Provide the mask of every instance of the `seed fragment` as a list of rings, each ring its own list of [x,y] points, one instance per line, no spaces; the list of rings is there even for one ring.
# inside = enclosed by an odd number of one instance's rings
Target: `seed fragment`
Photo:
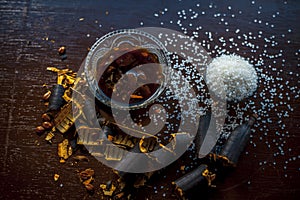
[[[50,122],[51,121],[51,117],[48,113],[44,113],[42,116],[42,120],[45,122]]]
[[[53,126],[54,125],[50,122],[46,121],[42,123],[42,127],[43,127],[47,130],[51,129]]]
[[[37,126],[35,130],[36,132],[36,133],[40,134],[45,132],[45,128],[42,126]]]

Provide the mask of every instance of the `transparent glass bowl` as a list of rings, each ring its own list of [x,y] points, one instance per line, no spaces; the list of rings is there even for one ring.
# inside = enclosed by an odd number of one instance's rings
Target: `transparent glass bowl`
[[[169,80],[170,66],[170,59],[166,49],[162,43],[158,39],[151,35],[145,32],[135,29],[124,29],[111,32],[105,35],[98,40],[91,48],[89,52],[85,61],[84,67],[84,71],[89,87],[91,91],[100,102],[109,107],[112,107],[120,109],[136,109],[144,107],[154,102],[161,94],[164,90]],[[117,48],[124,47],[132,47],[136,49],[147,49],[149,52],[154,54],[158,57],[158,61],[161,68],[162,75],[162,79],[160,85],[156,91],[148,98],[140,102],[131,104],[115,101],[106,95],[99,86],[98,83],[102,75],[107,67],[111,64],[113,60],[117,58],[122,55],[116,55],[115,50]]]

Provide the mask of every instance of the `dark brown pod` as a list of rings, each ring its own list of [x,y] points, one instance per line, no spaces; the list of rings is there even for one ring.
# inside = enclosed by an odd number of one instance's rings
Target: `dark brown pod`
[[[40,134],[44,132],[45,130],[46,129],[42,126],[37,126],[35,130],[36,132],[36,133]]]
[[[195,144],[195,148],[197,156],[197,157],[201,158],[205,156],[206,155],[201,155],[200,152],[201,146],[203,145],[204,139],[207,134],[207,133],[210,123],[212,116],[211,112],[209,110],[204,116],[200,117],[197,133],[194,140]]]
[[[193,189],[200,189],[204,187],[212,186],[211,183],[215,178],[215,174],[211,173],[208,169],[208,165],[202,164],[195,169],[187,174],[186,174],[173,182],[172,181],[173,188],[174,186],[174,191],[178,196],[181,199],[186,199],[186,194],[187,194]]]
[[[51,122],[48,122],[46,121],[42,123],[42,127],[44,127],[46,129],[51,129],[53,126]]]
[[[45,122],[50,122],[51,121],[51,117],[48,113],[44,113],[42,116],[42,120]]]
[[[231,166],[235,167],[237,164],[240,156],[244,150],[248,143],[250,139],[251,129],[255,122],[258,116],[255,114],[253,114],[248,121],[241,125],[236,128],[230,135],[230,136],[224,146],[219,156],[224,162],[222,163],[226,166]]]
[[[49,98],[49,102],[48,111],[56,111],[60,109],[65,103],[65,101],[63,97],[62,96],[64,95],[65,89],[62,85],[58,84],[54,84],[52,88],[50,97]]]

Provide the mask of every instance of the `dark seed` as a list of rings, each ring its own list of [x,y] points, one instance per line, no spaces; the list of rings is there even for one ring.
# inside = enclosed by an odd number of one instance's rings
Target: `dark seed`
[[[49,122],[45,121],[44,123],[43,121],[42,127],[44,127],[46,129],[51,129],[53,126],[51,122]]]
[[[46,129],[42,126],[37,126],[35,130],[37,134],[38,133],[39,134],[44,132],[45,130]]]
[[[45,122],[50,122],[51,120],[51,118],[49,114],[45,113],[42,115],[42,120]]]
[[[50,98],[51,94],[51,91],[48,91],[44,94],[42,99],[45,101],[46,101]]]
[[[65,46],[61,46],[58,50],[59,55],[62,55],[66,53],[66,47]]]

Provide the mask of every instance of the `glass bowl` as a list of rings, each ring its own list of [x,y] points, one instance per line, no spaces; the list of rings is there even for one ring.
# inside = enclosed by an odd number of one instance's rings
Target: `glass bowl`
[[[166,87],[169,80],[170,66],[170,59],[166,49],[162,43],[155,37],[145,32],[135,29],[124,29],[111,32],[105,35],[95,42],[95,43],[91,48],[86,58],[84,65],[84,73],[91,91],[100,102],[109,107],[113,107],[119,109],[128,109],[130,110],[145,107],[155,101],[159,97]],[[157,56],[158,64],[161,74],[159,85],[157,89],[153,92],[151,96],[138,102],[128,103],[114,100],[106,94],[99,86],[99,81],[110,65],[117,59],[124,55],[124,51],[116,51],[120,48],[132,50],[143,49]]]

